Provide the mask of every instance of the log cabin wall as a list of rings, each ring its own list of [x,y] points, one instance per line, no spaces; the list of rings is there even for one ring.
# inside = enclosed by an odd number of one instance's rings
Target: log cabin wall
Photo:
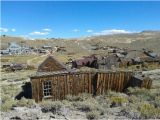
[[[106,72],[102,73],[103,72],[99,73],[98,74],[97,83],[97,87],[95,88],[97,88],[96,92],[97,96],[99,94],[103,94],[107,92],[109,90],[118,91],[116,92],[121,92],[128,87],[129,87],[129,83],[131,79],[131,77],[133,73],[131,72]]]
[[[36,102],[42,101],[44,99],[60,100],[64,99],[66,95],[77,95],[80,93],[89,93],[95,95],[104,94],[109,90],[118,91],[116,92],[121,92],[128,87],[132,86],[132,84],[134,84],[133,79],[132,77],[133,73],[128,71],[127,72],[121,71],[117,72],[105,72],[91,73],[87,72],[79,73],[72,73],[58,74],[47,76],[35,76],[31,77],[32,91],[32,98],[35,99]],[[44,82],[46,81],[50,81],[51,83],[51,95],[46,97],[45,95],[44,97]],[[141,87],[150,88],[152,82],[150,79],[146,79],[139,83],[138,84],[137,86]]]
[[[92,94],[93,92],[92,80],[94,76],[94,74],[92,73],[69,73],[67,74],[60,74],[49,76],[37,77],[33,77],[31,78],[32,90],[32,98],[35,99],[36,102],[42,101],[42,99],[47,99],[60,100],[64,99],[66,95],[70,94],[71,95],[78,95],[80,93],[88,93]],[[51,83],[52,95],[48,97],[45,97],[43,92],[43,85],[45,81],[51,81]]]

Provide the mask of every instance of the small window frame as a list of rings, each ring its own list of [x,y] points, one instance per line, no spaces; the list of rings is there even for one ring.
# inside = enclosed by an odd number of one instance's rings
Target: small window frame
[[[48,98],[52,97],[52,81],[50,80],[46,80],[48,81],[44,81],[43,84],[43,96],[44,98]]]

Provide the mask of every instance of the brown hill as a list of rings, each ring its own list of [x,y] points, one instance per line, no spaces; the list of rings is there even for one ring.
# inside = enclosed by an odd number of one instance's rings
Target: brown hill
[[[44,45],[50,45],[54,47],[55,46],[61,46],[66,47],[67,51],[70,53],[74,52],[75,53],[94,53],[96,52],[91,50],[92,46],[97,44],[102,47],[105,46],[110,45],[120,47],[127,47],[133,49],[137,49],[148,48],[160,53],[160,46],[159,48],[160,42],[160,31],[145,31],[138,33],[124,34],[106,35],[100,36],[96,36],[88,37],[80,39],[56,39],[52,38],[48,39],[39,39],[33,40],[25,39],[20,37],[2,36],[1,37],[1,49],[6,49],[6,46],[7,48],[9,42],[16,42],[20,44],[24,43],[32,47],[36,47],[39,48],[43,46]]]

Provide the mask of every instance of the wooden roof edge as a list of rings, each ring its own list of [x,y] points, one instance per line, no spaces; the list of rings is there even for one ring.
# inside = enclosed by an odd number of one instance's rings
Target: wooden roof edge
[[[37,72],[37,73],[30,76],[31,79],[36,78],[44,77],[49,76],[58,75],[73,74],[86,74],[91,73],[89,74],[103,73],[114,73],[118,72],[116,73],[124,72],[133,73],[133,71],[97,71],[99,72],[95,71],[96,72],[92,71],[56,71],[54,72]]]
[[[152,79],[148,76],[141,74],[136,74],[131,77],[138,79],[142,81],[147,79],[152,80],[154,79]]]

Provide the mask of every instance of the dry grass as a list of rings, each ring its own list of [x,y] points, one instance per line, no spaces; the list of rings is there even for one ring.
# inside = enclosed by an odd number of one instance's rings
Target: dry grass
[[[147,103],[143,103],[139,106],[139,110],[141,114],[141,117],[146,119],[155,118],[153,119],[160,118],[160,108],[158,107],[157,109],[154,105]]]
[[[46,101],[48,100],[44,101],[40,104],[42,111],[42,112],[47,113],[45,112],[50,112],[54,113],[54,114],[60,110],[63,105],[63,103],[59,101]]]

